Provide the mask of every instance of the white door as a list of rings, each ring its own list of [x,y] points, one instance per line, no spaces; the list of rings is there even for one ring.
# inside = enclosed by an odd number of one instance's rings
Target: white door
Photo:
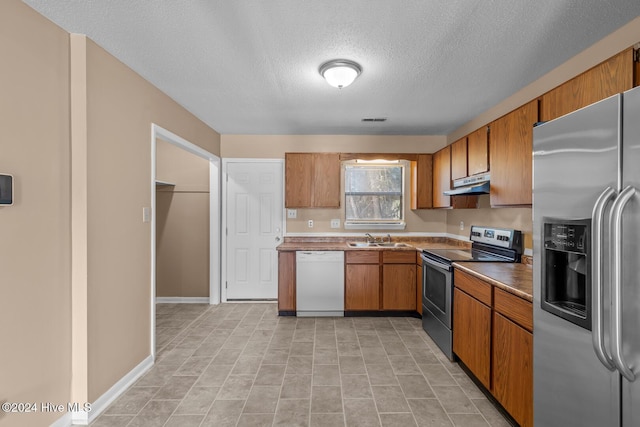
[[[227,227],[226,300],[241,299],[277,299],[278,264],[276,246],[281,242],[284,223],[283,208],[283,162],[228,162],[227,167],[226,216]]]

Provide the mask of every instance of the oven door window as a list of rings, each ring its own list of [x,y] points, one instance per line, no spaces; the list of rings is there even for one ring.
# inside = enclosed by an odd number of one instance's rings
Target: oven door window
[[[423,297],[425,305],[431,312],[436,317],[448,327],[451,327],[451,288],[452,284],[451,279],[452,273],[432,266],[425,262],[423,272],[424,276],[423,283]]]
[[[426,296],[429,301],[438,308],[441,312],[445,313],[447,310],[447,297],[446,293],[447,281],[447,275],[439,270],[430,267],[427,268],[426,287]]]

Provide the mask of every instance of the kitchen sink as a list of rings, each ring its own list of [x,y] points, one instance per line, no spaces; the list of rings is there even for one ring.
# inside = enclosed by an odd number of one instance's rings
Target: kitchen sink
[[[370,242],[347,242],[347,245],[352,248],[356,248],[379,247],[389,247],[394,248],[407,247],[411,247],[408,244],[399,242],[396,243],[392,242],[378,242],[374,243]]]
[[[405,243],[397,242],[398,243],[388,242],[383,242],[381,243],[376,243],[375,245],[379,247],[408,247],[411,246]]]
[[[347,242],[348,247],[357,248],[375,247],[377,246],[376,243],[362,242]]]

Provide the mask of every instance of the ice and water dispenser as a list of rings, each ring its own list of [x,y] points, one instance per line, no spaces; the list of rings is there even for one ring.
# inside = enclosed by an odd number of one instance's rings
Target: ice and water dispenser
[[[590,219],[580,220],[575,220],[543,218],[543,233],[544,249],[542,253],[542,278],[541,301],[542,309],[561,317],[581,327],[591,330],[591,280]]]

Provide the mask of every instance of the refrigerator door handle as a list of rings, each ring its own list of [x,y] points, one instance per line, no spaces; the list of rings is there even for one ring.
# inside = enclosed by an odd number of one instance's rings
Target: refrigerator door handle
[[[602,267],[603,260],[602,247],[604,225],[604,211],[609,201],[613,200],[616,194],[615,190],[608,186],[598,198],[594,206],[592,213],[592,242],[591,246],[592,254],[592,272],[593,288],[592,314],[593,318],[592,327],[592,341],[595,353],[602,364],[612,372],[616,369],[612,358],[605,348],[604,337],[603,292]]]
[[[612,320],[611,333],[613,360],[620,373],[632,383],[635,379],[635,375],[628,366],[624,360],[622,349],[622,267],[621,263],[622,241],[622,213],[627,203],[636,192],[636,189],[632,186],[628,186],[622,190],[614,202],[612,208],[612,234],[613,274],[612,299],[612,311],[611,316]]]

